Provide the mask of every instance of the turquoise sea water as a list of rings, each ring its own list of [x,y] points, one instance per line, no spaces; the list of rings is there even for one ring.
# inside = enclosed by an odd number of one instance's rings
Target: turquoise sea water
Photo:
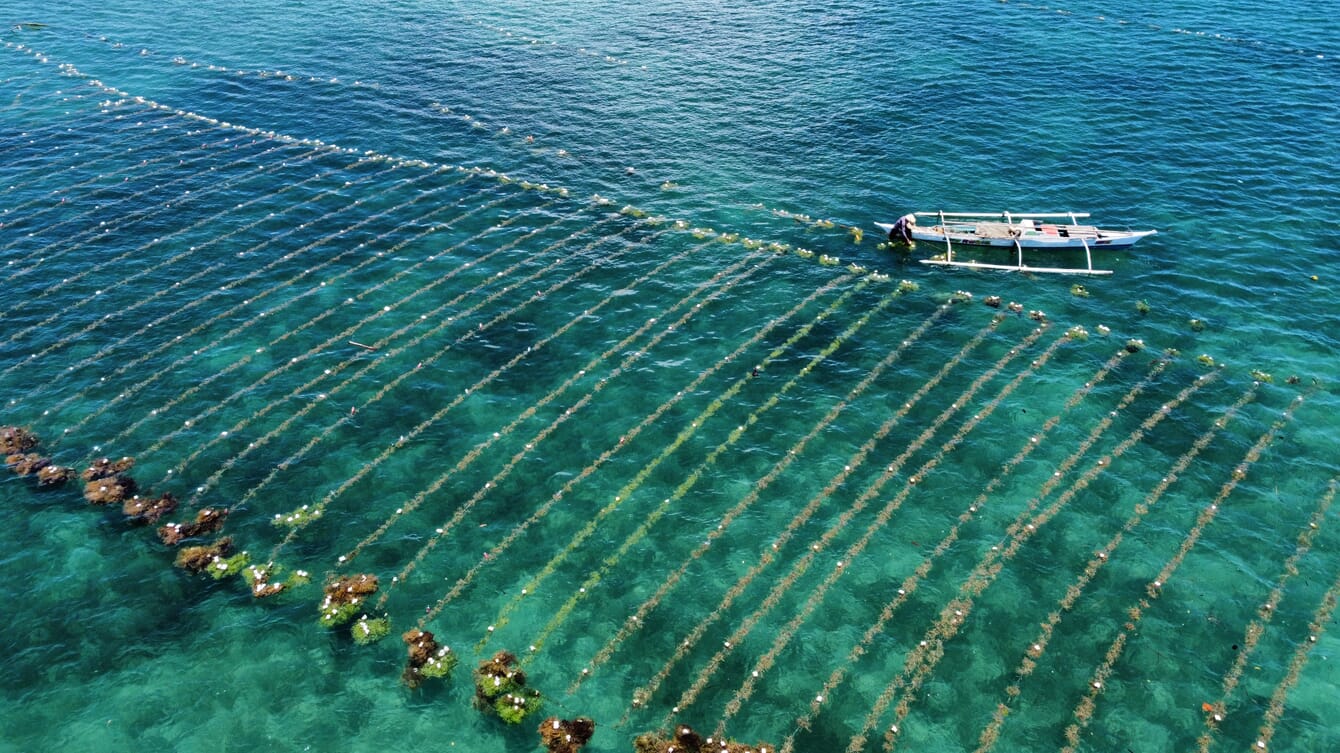
[[[0,667],[0,750],[534,750],[544,716],[594,718],[593,751],[630,751],[634,735],[679,724],[773,750],[1043,751],[1335,750],[1338,671],[1332,612],[1340,583],[1340,528],[1331,498],[1340,469],[1333,215],[1340,202],[1340,4],[1222,8],[1213,4],[831,3],[399,3],[20,3],[0,14],[0,424],[28,426],[54,462],[82,469],[99,456],[131,456],[141,493],[176,495],[183,523],[202,507],[231,508],[224,533],[257,564],[311,573],[312,584],[256,600],[243,579],[187,575],[149,529],[81,499],[81,480],[55,490],[7,473],[0,482],[0,593],[7,608]],[[1097,257],[1111,277],[1039,277],[938,269],[881,246],[873,221],[935,209],[1089,210],[1099,224],[1159,229],[1133,251]],[[517,652],[544,709],[515,728],[472,707],[471,667],[501,648]],[[380,580],[366,613],[390,618],[391,637],[367,647],[316,623],[323,582],[363,572]],[[402,631],[429,629],[462,660],[450,679],[405,688]],[[274,524],[304,507],[324,513],[305,526]]]

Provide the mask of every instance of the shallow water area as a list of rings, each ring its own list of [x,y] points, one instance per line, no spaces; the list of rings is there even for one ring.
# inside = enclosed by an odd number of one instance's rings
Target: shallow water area
[[[1330,173],[1340,154],[1339,6],[1300,15],[1181,2],[1162,7],[833,2],[823,8],[782,0],[742,8],[616,3],[491,4],[73,4],[60,14],[20,1],[0,37],[0,425],[27,427],[50,462],[82,471],[97,458],[131,456],[140,495],[173,494],[178,509],[152,526],[82,500],[82,478],[53,489],[8,472],[0,482],[0,592],[11,607],[0,674],[0,750],[360,750],[380,746],[533,751],[541,718],[594,718],[593,751],[629,751],[635,736],[683,725],[760,750],[1323,750],[1340,746],[1327,714],[1336,691],[1334,609],[1340,586],[1334,314],[1326,223],[1340,199]],[[1097,224],[1159,229],[1131,251],[1095,255],[1105,277],[1034,276],[922,266],[936,248],[889,249],[872,222],[939,209],[1089,210]],[[307,573],[268,599],[222,557],[192,575],[154,530],[208,508],[229,511],[221,530],[193,537],[185,547],[226,537],[275,583]],[[475,707],[471,669],[501,649],[515,652],[543,707],[516,726]],[[387,638],[359,646],[356,623],[318,624],[323,585],[365,573],[379,582],[352,614],[389,619]],[[405,687],[405,630],[429,630],[461,660],[449,677]]]

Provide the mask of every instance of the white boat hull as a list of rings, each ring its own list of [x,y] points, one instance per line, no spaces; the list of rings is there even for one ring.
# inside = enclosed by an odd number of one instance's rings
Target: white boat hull
[[[1076,213],[1052,214],[968,213],[916,213],[938,219],[940,224],[925,226],[914,224],[910,216],[900,220],[911,239],[944,246],[945,257],[923,261],[930,264],[1055,273],[1106,274],[1110,272],[1093,268],[1091,254],[1095,250],[1130,247],[1144,237],[1155,234],[1154,230],[1110,230],[1079,224],[1078,219],[1089,215]],[[1024,250],[1078,250],[1084,252],[1086,267],[1081,269],[1030,266],[1023,261]],[[966,248],[995,248],[1012,250],[1018,255],[1015,264],[991,264],[954,259],[954,253]],[[874,223],[893,240],[901,240],[900,227],[893,223]],[[1067,218],[1070,223],[1054,223],[1047,221],[1053,218]]]
[[[1133,245],[1142,238],[1157,231],[1116,231],[1100,230],[1095,233],[1076,236],[1035,232],[1025,233],[1017,237],[982,237],[973,232],[947,231],[940,226],[934,226],[929,228],[912,230],[913,240],[944,243],[947,238],[954,246],[1044,249],[1125,248]]]

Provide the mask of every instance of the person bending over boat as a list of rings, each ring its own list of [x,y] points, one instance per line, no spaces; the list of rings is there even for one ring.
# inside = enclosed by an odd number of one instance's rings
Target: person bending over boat
[[[912,229],[916,224],[916,219],[914,214],[909,213],[900,217],[892,226],[889,232],[889,240],[895,242],[902,242],[910,245],[913,241],[912,234]]]

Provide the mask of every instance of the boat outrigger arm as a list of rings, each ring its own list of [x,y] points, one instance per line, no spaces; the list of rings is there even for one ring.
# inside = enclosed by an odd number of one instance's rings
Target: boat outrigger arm
[[[1105,230],[1079,223],[1079,219],[1089,217],[1088,213],[1027,213],[949,212],[915,212],[912,218],[901,218],[902,228],[886,223],[874,223],[892,237],[897,229],[917,240],[945,244],[943,258],[922,259],[920,263],[944,266],[1054,274],[1112,275],[1112,270],[1094,268],[1092,254],[1093,249],[1128,247],[1154,231]],[[1084,268],[1032,266],[1024,262],[1025,248],[1045,250],[1084,249],[1086,264]],[[1017,263],[1007,264],[955,260],[956,246],[1014,248]],[[935,217],[939,223],[930,227],[916,225],[914,217]],[[1068,219],[1070,224],[1048,223],[1046,220]]]

